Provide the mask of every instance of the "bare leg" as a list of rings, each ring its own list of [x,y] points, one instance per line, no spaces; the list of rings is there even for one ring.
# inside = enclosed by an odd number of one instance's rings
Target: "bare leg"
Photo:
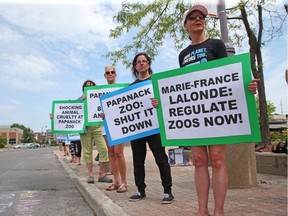
[[[209,215],[208,210],[208,199],[210,183],[210,179],[208,169],[208,157],[207,148],[206,146],[203,146],[199,147],[192,147],[192,158],[195,168],[195,182],[198,200],[198,204],[199,208],[197,214],[197,216],[205,216]]]
[[[109,162],[101,162],[99,163],[100,167],[99,174],[99,178],[105,176],[106,175],[105,170],[106,172],[106,168],[109,164]]]
[[[226,196],[228,185],[228,176],[226,162],[226,145],[219,145],[215,146],[210,146],[209,149],[209,155],[211,163],[212,169],[212,186],[214,198],[215,206],[214,212],[214,216],[224,216],[224,204]]]
[[[87,163],[86,166],[88,170],[88,176],[93,176],[93,164],[91,163]]]
[[[110,166],[110,171],[113,173],[114,181],[116,185],[120,185],[119,173],[118,169],[118,165],[116,160],[115,149],[116,146],[109,146],[108,141],[106,135],[103,135],[105,141],[108,149],[109,158]]]
[[[78,163],[80,166],[81,162],[81,157],[77,157],[78,159]]]
[[[110,165],[113,171],[112,174],[113,172],[114,181],[116,185],[121,185],[121,183],[119,175],[119,171],[118,167],[119,165],[116,160],[117,160],[115,152],[115,147],[117,146],[112,146],[114,147],[108,147],[109,155]]]
[[[114,151],[116,155],[116,160],[115,160],[117,165],[118,173],[120,174],[121,180],[121,184],[125,184],[126,186],[126,163],[124,155],[124,144],[120,144],[114,147]]]

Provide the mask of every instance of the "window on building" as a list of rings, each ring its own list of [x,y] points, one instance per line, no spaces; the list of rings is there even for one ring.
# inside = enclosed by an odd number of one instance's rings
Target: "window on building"
[[[9,139],[9,144],[13,144],[11,145],[16,144],[16,139]]]

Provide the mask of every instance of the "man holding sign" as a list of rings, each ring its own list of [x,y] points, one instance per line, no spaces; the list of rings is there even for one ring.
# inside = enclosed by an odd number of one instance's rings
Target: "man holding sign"
[[[210,178],[208,168],[209,159],[212,167],[212,186],[214,197],[215,206],[213,215],[224,216],[224,205],[228,184],[228,176],[226,162],[226,145],[218,145],[200,146],[192,146],[192,158],[195,168],[195,181],[199,207],[197,216],[205,216],[209,215],[208,208],[208,199],[210,184]],[[191,44],[179,53],[179,64],[181,68],[190,65],[203,63],[214,60],[227,57],[226,49],[224,43],[220,40],[207,38],[204,32],[206,24],[205,19],[208,13],[207,9],[201,5],[195,5],[184,13],[182,23],[184,28],[188,33]],[[217,88],[211,89],[202,88],[207,91],[207,95],[210,95],[210,99],[207,99],[207,104],[211,103],[210,109],[208,109],[205,103],[188,107],[180,107],[176,109],[170,109],[170,115],[175,116],[189,113],[193,113],[193,115],[211,112],[217,112],[217,109],[237,109],[235,101],[221,102],[221,104],[213,103],[211,98],[217,95],[225,96],[231,94],[231,88],[227,90],[224,86],[216,92]],[[184,99],[180,93],[176,101],[171,96],[170,105],[187,102],[188,103],[197,102],[201,101],[200,96],[202,97],[204,94],[200,95],[196,90],[190,92],[190,98],[186,97]],[[183,85],[177,85],[177,91],[183,92],[190,88],[196,89],[200,86],[208,85],[204,78],[198,82],[194,80],[189,80]],[[192,119],[192,115],[186,122],[190,121],[191,124],[186,123],[185,128],[199,128],[199,122],[197,118]],[[257,87],[257,81],[250,83],[248,87],[251,93],[256,93]],[[155,108],[159,105],[157,99],[152,99],[152,104]],[[237,74],[229,76],[230,80],[238,81]],[[176,125],[170,125],[171,128]],[[194,134],[196,137],[198,134]]]

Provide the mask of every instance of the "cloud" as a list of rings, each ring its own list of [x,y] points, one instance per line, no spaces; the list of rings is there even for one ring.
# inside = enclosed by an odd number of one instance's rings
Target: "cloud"
[[[0,110],[1,112],[6,111],[13,111],[18,109],[20,105],[20,102],[18,101],[12,101],[14,100],[10,101],[10,102],[5,104],[1,103],[0,104]]]
[[[0,83],[10,86],[16,89],[35,90],[35,85],[37,85],[38,81],[43,79],[49,75],[54,75],[56,70],[54,65],[50,62],[40,56],[36,56],[31,54],[26,56],[22,56],[18,55],[11,56],[7,54],[0,54],[1,63],[0,64],[1,68],[0,75],[1,75],[1,79]],[[39,87],[43,86],[44,80],[39,86]]]

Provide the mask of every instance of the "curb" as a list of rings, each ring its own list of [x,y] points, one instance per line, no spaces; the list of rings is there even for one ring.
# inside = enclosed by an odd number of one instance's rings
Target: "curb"
[[[111,199],[98,189],[95,185],[91,184],[87,184],[85,178],[79,178],[69,166],[61,159],[57,156],[53,150],[54,155],[58,158],[58,160],[62,165],[65,170],[66,170],[70,177],[72,182],[87,202],[92,210],[96,213],[97,216],[128,216],[128,214],[119,206],[115,203]]]

